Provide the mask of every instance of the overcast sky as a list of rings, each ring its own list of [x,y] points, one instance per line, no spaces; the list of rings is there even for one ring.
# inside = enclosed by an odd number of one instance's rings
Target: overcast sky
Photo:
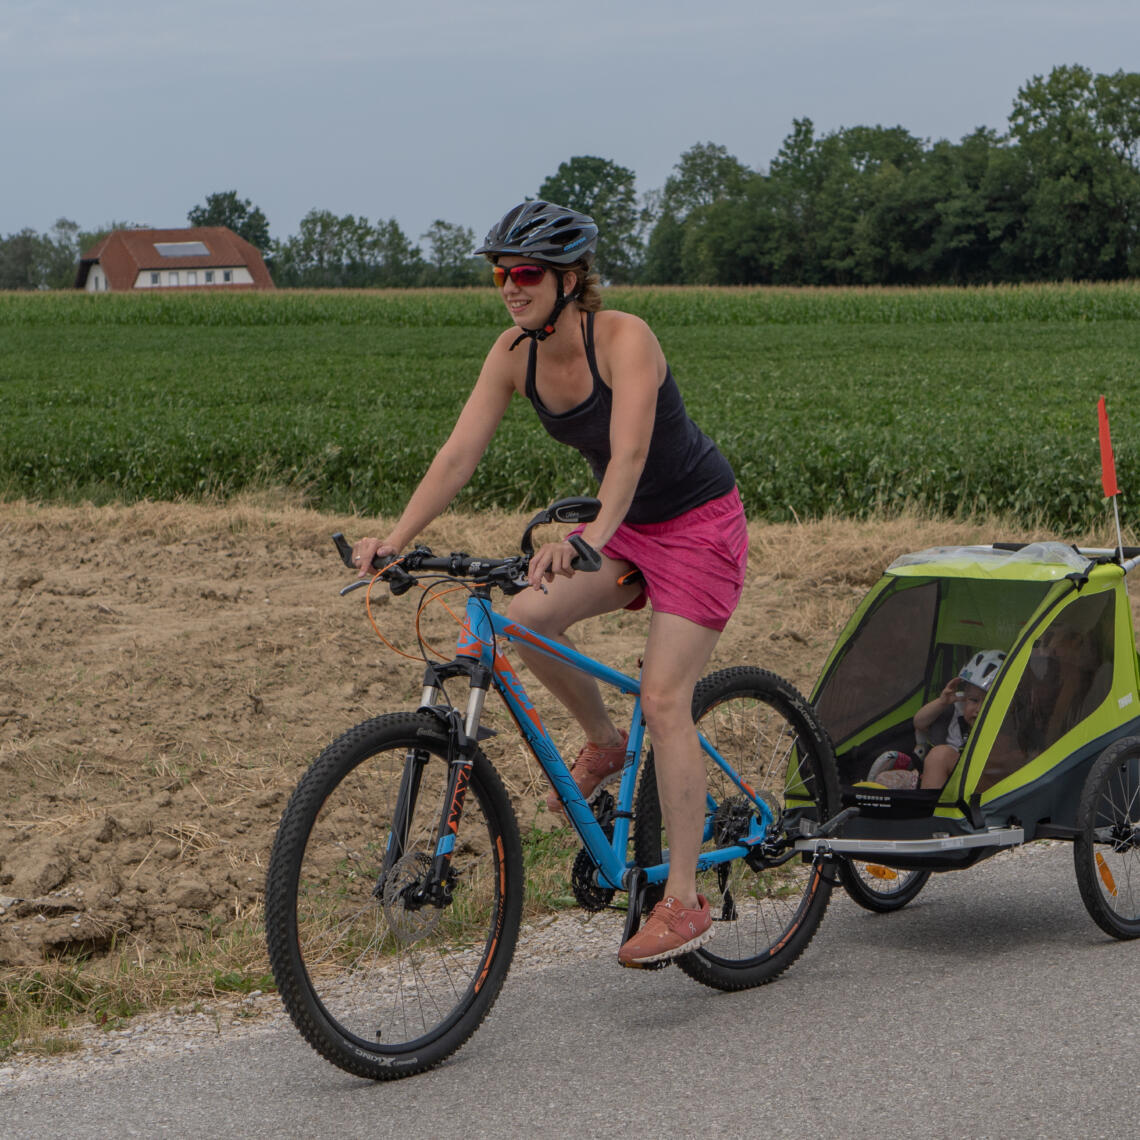
[[[28,227],[44,232],[64,216],[91,230],[113,220],[176,227],[212,192],[234,189],[264,210],[275,238],[290,236],[311,207],[396,221],[416,240],[436,218],[471,227],[480,238],[494,220],[573,155],[597,155],[635,170],[639,194],[662,186],[682,152],[699,141],[721,144],[748,166],[765,169],[797,117],[810,117],[819,133],[854,125],[900,125],[922,139],[959,138],[981,125],[1003,130],[1019,86],[1059,64],[1079,63],[1097,72],[1140,71],[1140,0],[594,0],[555,4],[470,0],[0,0],[0,236]]]

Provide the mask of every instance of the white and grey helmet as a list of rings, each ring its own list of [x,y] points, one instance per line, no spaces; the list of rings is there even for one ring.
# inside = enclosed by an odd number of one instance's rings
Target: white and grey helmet
[[[959,679],[965,683],[974,685],[984,691],[988,691],[1007,655],[1001,651],[990,650],[977,652],[959,671]]]
[[[540,200],[523,202],[505,214],[488,233],[482,244],[475,252],[492,257],[507,255],[530,257],[553,265],[570,266],[579,262],[592,263],[597,245],[598,227],[588,215],[566,207]]]

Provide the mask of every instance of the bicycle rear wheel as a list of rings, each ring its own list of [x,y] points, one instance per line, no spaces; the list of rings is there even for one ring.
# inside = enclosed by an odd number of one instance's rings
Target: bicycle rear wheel
[[[777,830],[803,817],[822,822],[839,809],[839,784],[833,749],[807,701],[787,681],[765,670],[738,666],[709,675],[695,687],[692,710],[698,729],[729,765],[774,810]],[[698,891],[707,897],[713,913],[715,936],[707,945],[676,960],[681,969],[700,982],[721,990],[738,990],[769,982],[790,966],[810,943],[828,905],[834,876],[834,864],[792,855],[755,869],[743,858],[698,873]],[[746,834],[757,809],[715,762],[706,757],[709,801],[703,851],[726,846]],[[652,866],[667,857],[652,751],[641,775],[635,814],[635,856],[640,866]]]
[[[500,779],[481,751],[475,755],[447,885],[450,899],[420,903],[414,891],[432,864],[448,781],[447,736],[438,720],[423,712],[382,716],[356,726],[323,751],[298,785],[283,815],[272,852],[266,886],[266,926],[269,957],[282,1001],[303,1037],[326,1059],[357,1076],[387,1080],[423,1071],[457,1050],[479,1025],[496,999],[513,955],[521,913],[523,885],[520,839],[514,814]],[[403,823],[393,827],[400,785],[405,787]]]

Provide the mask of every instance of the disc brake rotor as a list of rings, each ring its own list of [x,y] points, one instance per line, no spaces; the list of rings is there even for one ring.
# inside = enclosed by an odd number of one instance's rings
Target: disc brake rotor
[[[421,882],[430,869],[432,860],[426,853],[414,851],[405,854],[390,870],[385,880],[383,892],[382,905],[389,927],[397,941],[406,945],[422,940],[432,933],[442,916],[443,911],[441,907],[429,904],[412,908],[407,905],[406,892]]]

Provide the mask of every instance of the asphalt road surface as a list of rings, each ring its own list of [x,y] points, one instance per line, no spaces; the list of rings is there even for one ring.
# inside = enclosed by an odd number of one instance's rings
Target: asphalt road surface
[[[667,1136],[786,1137],[1123,1137],[1139,1131],[1140,942],[1120,943],[1100,933],[1080,903],[1068,844],[1003,855],[970,870],[934,877],[911,906],[892,916],[869,915],[837,891],[821,928],[805,955],[775,984],[731,996],[700,986],[675,969],[648,973],[621,970],[612,956],[508,978],[494,1012],[465,1048],[436,1070],[398,1082],[375,1084],[354,1078],[325,1063],[286,1025],[188,1054],[142,1061],[127,1068],[14,1084],[0,1094],[0,1134],[6,1137],[392,1137]]]

